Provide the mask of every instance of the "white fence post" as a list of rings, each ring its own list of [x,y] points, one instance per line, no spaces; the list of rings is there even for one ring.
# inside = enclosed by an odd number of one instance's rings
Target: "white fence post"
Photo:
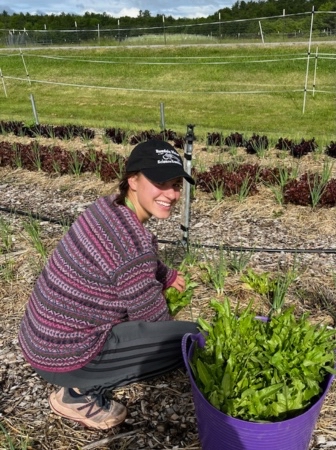
[[[313,97],[314,97],[316,85],[317,68],[318,54],[318,47],[316,47],[315,60],[314,72],[313,89]]]
[[[308,48],[307,57],[307,61],[306,74],[304,90],[303,109],[303,113],[304,115],[306,102],[307,90],[308,81],[309,67],[310,55],[311,47],[312,35],[313,25],[314,9],[314,5],[312,8],[311,22],[310,31]]]
[[[20,50],[20,54],[22,59],[26,74],[29,84],[30,86],[31,84],[30,77],[28,72],[27,67],[25,63],[24,57],[21,48]]]
[[[0,69],[0,77],[2,81],[4,92],[5,94],[6,99],[7,97],[7,93],[5,84],[4,79],[1,68]]]

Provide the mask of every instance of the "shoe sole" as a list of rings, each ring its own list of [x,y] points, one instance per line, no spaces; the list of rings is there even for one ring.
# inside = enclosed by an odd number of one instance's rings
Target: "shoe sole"
[[[60,405],[56,397],[56,392],[53,392],[49,398],[49,404],[53,412],[61,416],[66,418],[77,422],[89,428],[99,429],[104,430],[112,428],[118,425],[124,421],[126,417],[127,413],[126,407],[124,414],[118,417],[112,425],[106,422],[98,423],[93,421],[88,418],[82,419],[73,416],[73,410]],[[56,407],[59,406],[59,409]]]

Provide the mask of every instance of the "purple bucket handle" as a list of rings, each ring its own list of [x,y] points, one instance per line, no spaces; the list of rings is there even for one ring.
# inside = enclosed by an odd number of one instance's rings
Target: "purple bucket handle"
[[[193,375],[190,366],[188,354],[189,354],[189,349],[191,344],[196,343],[200,347],[204,347],[205,343],[205,339],[204,335],[200,332],[196,334],[188,333],[187,333],[183,336],[182,341],[182,352],[184,361],[188,374],[190,378],[193,378]]]

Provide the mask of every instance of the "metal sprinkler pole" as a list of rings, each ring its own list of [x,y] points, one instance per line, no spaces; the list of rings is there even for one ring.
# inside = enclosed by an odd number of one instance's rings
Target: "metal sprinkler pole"
[[[183,195],[182,212],[181,216],[182,220],[181,224],[182,236],[182,243],[188,247],[189,239],[190,208],[190,199],[191,185],[184,178],[183,183]],[[194,133],[194,125],[189,124],[187,127],[186,140],[185,144],[184,159],[184,170],[191,176],[192,160],[193,142],[195,138]]]

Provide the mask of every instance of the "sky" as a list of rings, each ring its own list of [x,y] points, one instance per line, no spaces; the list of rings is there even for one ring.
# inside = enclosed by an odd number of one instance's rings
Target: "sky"
[[[206,17],[225,7],[231,7],[237,0],[224,0],[220,1],[214,0],[150,0],[143,1],[139,0],[94,0],[86,1],[70,0],[63,2],[56,0],[47,1],[43,0],[17,0],[5,2],[0,0],[0,11],[6,11],[10,14],[15,13],[29,13],[33,15],[66,13],[82,15],[86,12],[100,13],[104,12],[116,18],[124,16],[137,17],[140,11],[149,10],[152,16],[160,15],[171,16],[175,18],[184,17],[191,18]]]

